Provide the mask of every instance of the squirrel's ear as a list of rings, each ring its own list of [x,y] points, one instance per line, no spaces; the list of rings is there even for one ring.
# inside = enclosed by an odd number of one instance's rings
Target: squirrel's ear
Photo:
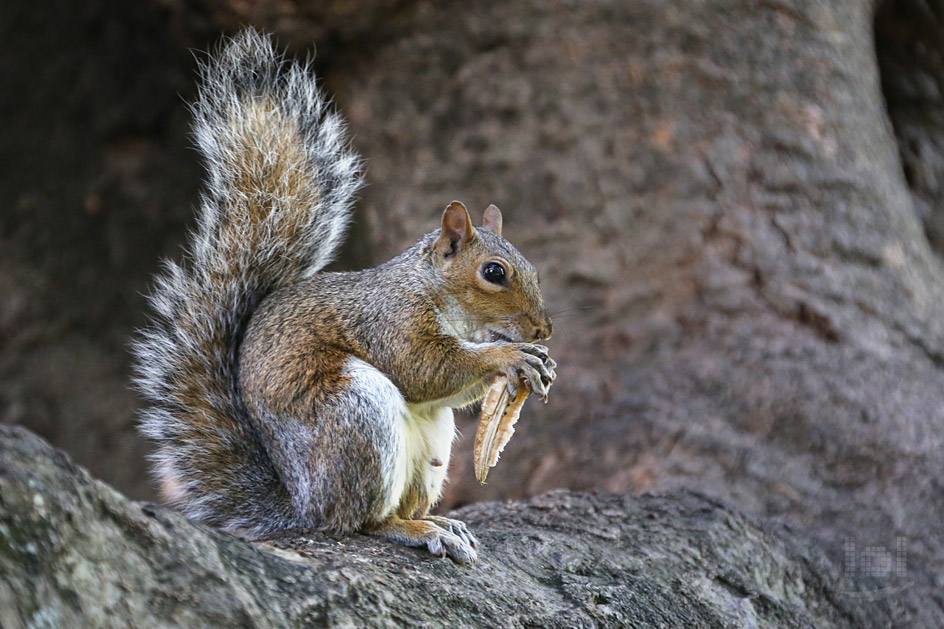
[[[502,231],[502,215],[500,209],[493,204],[488,206],[484,213],[482,228],[495,234],[500,236]]]
[[[442,217],[442,226],[440,236],[433,249],[448,258],[458,253],[470,241],[475,237],[476,233],[469,214],[465,206],[457,201],[453,201],[445,210]]]

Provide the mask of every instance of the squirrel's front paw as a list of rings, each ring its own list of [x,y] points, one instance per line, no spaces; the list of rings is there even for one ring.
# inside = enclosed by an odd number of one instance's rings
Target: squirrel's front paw
[[[500,372],[507,377],[509,384],[509,392],[514,396],[520,379],[525,379],[531,387],[532,393],[546,399],[548,389],[556,378],[556,362],[548,356],[548,347],[527,343],[515,343],[513,347],[517,353],[514,362],[507,368]]]

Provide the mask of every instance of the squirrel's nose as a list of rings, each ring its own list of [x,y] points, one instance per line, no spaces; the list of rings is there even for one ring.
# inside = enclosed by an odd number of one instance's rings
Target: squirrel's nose
[[[553,327],[551,319],[549,315],[545,314],[543,323],[535,326],[534,335],[535,340],[546,340],[551,338]]]

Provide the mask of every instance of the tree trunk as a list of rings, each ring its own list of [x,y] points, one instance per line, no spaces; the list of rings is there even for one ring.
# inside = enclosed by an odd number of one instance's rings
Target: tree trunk
[[[506,211],[506,233],[541,269],[551,308],[559,312],[551,348],[561,367],[548,407],[532,403],[487,486],[479,487],[469,473],[473,427],[467,423],[447,500],[452,506],[488,498],[520,498],[554,487],[619,491],[667,491],[686,486],[804,527],[839,551],[846,540],[892,547],[903,536],[922,580],[934,584],[944,563],[944,486],[944,274],[914,205],[884,102],[873,36],[873,9],[863,2],[707,2],[685,7],[655,0],[629,3],[496,3],[487,11],[461,13],[424,6],[394,39],[368,51],[361,63],[347,64],[339,96],[369,167],[364,203],[374,239],[388,256],[413,235],[433,226],[436,211],[454,197],[479,210],[494,201]],[[899,125],[932,145],[938,137],[898,117]],[[925,151],[924,171],[933,183],[944,171]],[[939,90],[937,101],[923,102],[929,120],[941,120]],[[935,187],[914,192],[942,212]],[[881,51],[885,61],[897,50],[887,41]],[[923,38],[934,45],[939,60],[944,39]],[[889,5],[879,17],[905,10]]]
[[[553,487],[620,492],[698,490],[753,514],[785,520],[824,543],[836,561],[853,548],[906,548],[908,577],[926,598],[915,623],[944,615],[940,584],[944,578],[944,443],[944,147],[944,4],[938,0],[709,1],[685,5],[657,0],[626,3],[513,1],[465,7],[384,0],[362,3],[161,3],[161,13],[145,5],[97,0],[83,5],[79,30],[71,13],[28,4],[0,24],[8,44],[45,70],[4,59],[4,112],[10,112],[0,183],[5,209],[0,224],[0,410],[3,421],[28,423],[135,496],[146,496],[140,441],[132,434],[133,398],[125,390],[124,343],[131,328],[143,322],[141,294],[161,252],[175,256],[200,173],[185,147],[185,113],[175,94],[192,92],[186,45],[205,49],[218,28],[250,23],[277,30],[297,52],[317,40],[316,65],[350,124],[369,171],[347,264],[379,263],[436,226],[438,213],[455,197],[480,212],[491,202],[503,207],[508,237],[540,268],[546,296],[556,315],[552,350],[561,367],[547,407],[530,402],[499,465],[481,488],[470,473],[472,418],[465,421],[445,505],[531,496]],[[29,27],[41,12],[50,37],[37,39]]]
[[[0,626],[10,629],[25,627],[133,626],[144,627],[416,626],[617,627],[729,627],[733,626],[882,627],[896,623],[901,613],[883,601],[861,605],[855,595],[876,585],[873,581],[844,581],[841,571],[806,541],[778,526],[766,525],[706,498],[686,492],[665,497],[601,496],[556,491],[521,503],[483,503],[455,513],[474,527],[483,552],[473,569],[364,535],[339,539],[300,530],[255,545],[198,525],[154,505],[132,503],[70,463],[69,459],[23,429],[0,428]],[[922,602],[909,596],[910,606]]]

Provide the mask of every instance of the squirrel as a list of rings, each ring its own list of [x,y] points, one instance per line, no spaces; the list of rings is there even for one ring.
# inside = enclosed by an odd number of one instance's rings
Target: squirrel
[[[494,378],[505,374],[511,389],[526,384],[541,397],[555,379],[555,362],[539,342],[551,337],[552,325],[533,266],[502,235],[502,213],[494,205],[485,210],[482,226],[475,228],[464,205],[454,201],[443,211],[440,228],[385,264],[357,272],[321,272],[341,243],[362,178],[360,161],[349,148],[344,124],[318,87],[311,69],[278,53],[269,37],[247,28],[200,67],[201,86],[193,110],[195,139],[209,173],[187,253],[187,266],[167,261],[150,298],[154,318],[134,341],[136,383],[148,402],[141,419],[141,432],[155,442],[154,471],[164,501],[195,520],[253,538],[284,529],[305,528],[345,534],[363,531],[472,565],[477,559],[477,541],[462,521],[428,514],[441,497],[455,432],[453,410],[479,402]]]

